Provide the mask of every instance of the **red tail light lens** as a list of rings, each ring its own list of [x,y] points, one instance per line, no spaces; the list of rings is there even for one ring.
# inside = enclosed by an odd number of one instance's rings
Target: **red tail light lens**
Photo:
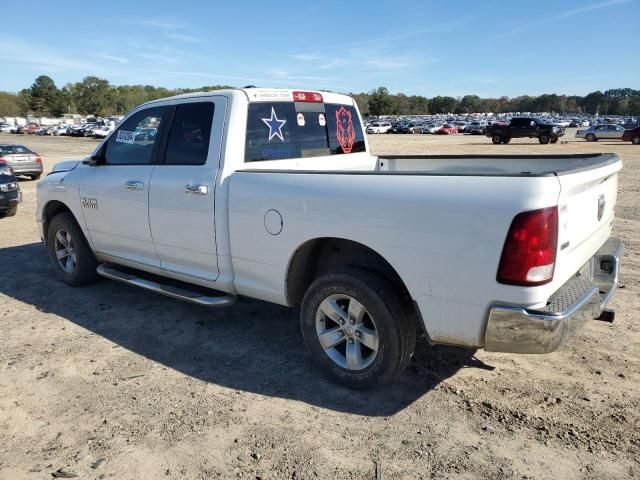
[[[504,284],[528,286],[543,285],[553,280],[557,248],[558,226],[558,215],[557,206],[543,209],[520,213],[514,218],[504,245],[497,276],[497,281]]]
[[[294,91],[293,96],[294,102],[302,102],[319,103],[323,103],[323,98],[321,94],[314,92]]]
[[[37,164],[42,164],[42,158],[39,156],[37,156],[35,161],[36,161]]]
[[[0,165],[4,165],[6,164],[6,160],[2,157],[0,157]]]

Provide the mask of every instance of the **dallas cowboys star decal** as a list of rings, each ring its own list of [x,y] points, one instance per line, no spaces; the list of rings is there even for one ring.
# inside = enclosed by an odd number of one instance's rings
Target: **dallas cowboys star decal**
[[[272,106],[271,113],[271,118],[260,118],[269,128],[269,134],[268,141],[271,141],[273,137],[279,137],[281,141],[284,141],[282,130],[282,128],[287,121],[283,119],[278,119],[274,109]]]

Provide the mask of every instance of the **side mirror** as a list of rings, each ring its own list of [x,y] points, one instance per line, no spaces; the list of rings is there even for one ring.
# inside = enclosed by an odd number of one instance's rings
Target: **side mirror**
[[[92,157],[91,155],[89,162],[87,163],[91,166],[97,166],[101,164],[103,160],[103,157],[100,155],[93,155]]]

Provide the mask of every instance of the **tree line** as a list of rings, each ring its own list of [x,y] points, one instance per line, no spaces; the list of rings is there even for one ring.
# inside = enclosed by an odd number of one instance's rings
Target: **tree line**
[[[582,113],[606,115],[640,115],[640,90],[624,88],[592,92],[584,96],[572,95],[545,94],[537,96],[527,96],[491,98],[482,98],[476,95],[467,95],[460,97],[442,96],[428,97],[416,95],[409,96],[402,93],[392,94],[383,86],[366,93],[350,93],[356,100],[363,115],[400,115],[443,114],[527,112]],[[224,85],[205,86],[195,89],[180,88],[172,89],[147,85],[111,85],[108,80],[89,75],[79,82],[66,84],[60,89],[50,77],[43,75],[36,78],[32,86],[17,93],[0,92],[0,116],[40,116],[59,117],[67,113],[103,116],[123,114],[140,104],[156,99],[189,92],[206,91],[231,87]]]

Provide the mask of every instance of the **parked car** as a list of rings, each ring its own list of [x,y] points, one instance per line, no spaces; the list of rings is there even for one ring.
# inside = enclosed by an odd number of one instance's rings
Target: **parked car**
[[[147,103],[132,110],[113,133],[84,161],[62,161],[37,187],[37,223],[56,274],[71,287],[92,283],[102,276],[203,306],[230,306],[239,295],[300,308],[301,333],[315,363],[331,378],[352,388],[366,388],[396,378],[412,359],[418,329],[432,342],[513,353],[543,353],[559,349],[588,319],[599,316],[615,292],[623,243],[611,237],[621,160],[613,154],[582,155],[579,161],[564,155],[401,156],[371,156],[354,99],[335,93],[250,88],[194,93]],[[153,141],[137,141],[132,133],[150,123],[156,119],[159,130]],[[199,141],[186,141],[184,134],[199,129]],[[306,119],[306,129],[297,128]]]
[[[596,125],[584,130],[578,130],[575,135],[576,138],[583,138],[588,141],[597,141],[603,139],[621,139],[625,130],[622,126],[613,124],[603,124],[599,125]]]
[[[467,133],[473,135],[481,135],[484,133],[484,129],[486,125],[487,124],[475,121],[468,124],[465,129],[465,133]]]
[[[624,141],[630,141],[635,145],[640,145],[640,127],[635,127],[637,128],[627,130],[626,129],[621,138]]]
[[[94,129],[92,130],[94,138],[106,138],[115,128],[116,127],[110,126],[103,126]]]
[[[419,125],[415,123],[408,123],[399,129],[399,133],[406,134],[420,133],[419,131],[420,125]]]
[[[4,124],[0,124],[0,132],[5,133],[10,133],[16,128],[14,125],[6,123],[2,123]]]
[[[540,144],[557,143],[559,137],[564,135],[564,128],[551,123],[546,122],[536,118],[524,117],[526,118],[513,118],[508,125],[492,125],[485,128],[484,134],[491,139],[494,144],[507,143],[513,138],[538,138]]]
[[[444,124],[441,128],[437,130],[436,134],[447,135],[456,134],[458,133],[458,129],[455,125],[451,124]]]
[[[425,134],[426,133],[434,134],[438,132],[444,125],[444,123],[430,123],[425,126],[423,130]]]
[[[370,125],[370,126],[366,128],[366,133],[371,134],[381,134],[388,133],[391,128],[391,124],[387,122],[375,122]]]
[[[18,206],[22,199],[22,195],[17,178],[16,178],[12,169],[8,165],[0,164],[0,219],[2,218],[14,216],[17,212]]]
[[[0,144],[0,166],[5,165],[9,166],[13,170],[14,174],[28,176],[35,181],[40,178],[43,170],[42,159],[39,155],[22,145],[14,144]]]
[[[17,128],[16,133],[21,134],[33,134],[41,128],[42,128],[40,125],[31,123],[33,124],[22,125]]]

